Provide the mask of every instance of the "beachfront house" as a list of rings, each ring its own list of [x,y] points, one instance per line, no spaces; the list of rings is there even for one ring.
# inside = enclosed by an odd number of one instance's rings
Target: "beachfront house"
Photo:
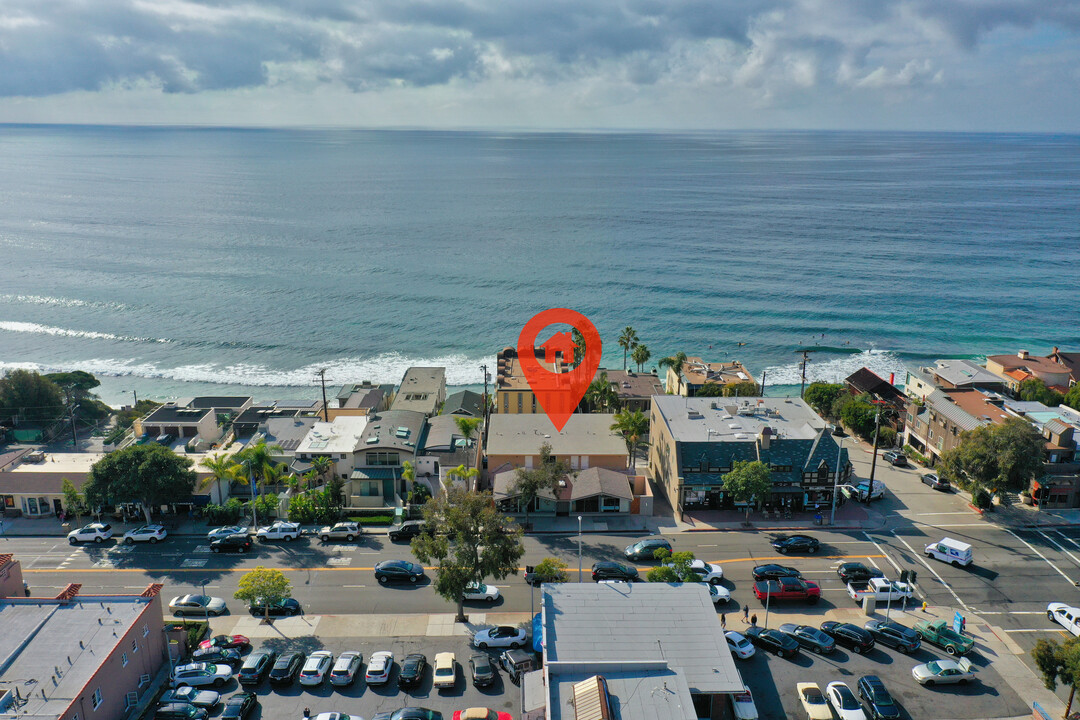
[[[492,474],[507,469],[520,467],[533,468],[539,461],[540,446],[546,443],[550,445],[554,459],[566,461],[571,470],[582,470],[593,467],[601,467],[621,471],[626,469],[628,457],[624,439],[610,429],[614,421],[614,414],[572,414],[562,431],[557,431],[546,414],[495,414],[491,416],[487,442],[487,467]]]
[[[415,411],[430,417],[438,414],[446,399],[445,367],[410,367],[406,372],[390,407],[391,411]]]
[[[724,386],[753,381],[753,375],[740,361],[724,362],[706,362],[700,356],[687,357],[680,374],[676,374],[672,368],[668,367],[665,379],[665,388],[671,393],[688,397],[695,397],[703,387],[710,384]]]

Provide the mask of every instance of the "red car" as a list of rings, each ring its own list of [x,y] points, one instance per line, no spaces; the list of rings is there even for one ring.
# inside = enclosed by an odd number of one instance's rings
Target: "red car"
[[[199,646],[201,649],[216,648],[233,648],[242,649],[250,645],[250,640],[246,636],[238,635],[218,635],[206,640],[202,641]]]
[[[817,603],[821,595],[820,587],[815,583],[798,578],[790,577],[783,577],[777,579],[758,582],[754,584],[754,592],[756,597],[764,603],[767,597],[770,601],[785,600],[804,600],[811,605]]]
[[[453,713],[452,720],[513,720],[511,713],[502,712],[480,707],[476,707],[463,710],[458,710]]]

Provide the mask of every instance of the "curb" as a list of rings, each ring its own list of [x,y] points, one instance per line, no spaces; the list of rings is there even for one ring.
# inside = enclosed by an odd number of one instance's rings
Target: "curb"
[[[754,526],[750,527],[722,528],[711,527],[699,528],[691,528],[680,531],[684,533],[703,532],[762,532],[785,531],[812,531],[817,527],[821,527],[821,529],[838,530],[862,530],[863,528],[857,525],[845,526],[835,525],[837,526],[815,526],[808,528],[802,526],[782,527],[769,526],[763,527]]]

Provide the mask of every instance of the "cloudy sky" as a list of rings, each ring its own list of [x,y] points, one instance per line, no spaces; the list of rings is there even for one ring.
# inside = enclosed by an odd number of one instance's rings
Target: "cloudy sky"
[[[1080,131],[1080,0],[257,0],[1,0],[0,5],[0,122],[127,123],[641,129],[781,128]]]

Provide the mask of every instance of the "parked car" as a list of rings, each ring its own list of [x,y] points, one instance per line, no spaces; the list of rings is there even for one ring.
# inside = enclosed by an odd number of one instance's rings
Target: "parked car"
[[[260,650],[251,653],[244,661],[237,674],[238,682],[242,685],[258,685],[264,680],[276,662],[277,658],[277,652],[266,650]]]
[[[169,690],[164,693],[159,700],[160,703],[185,703],[208,709],[217,705],[220,699],[220,694],[215,691],[196,688],[188,686]]]
[[[292,598],[284,598],[268,603],[261,599],[257,599],[249,604],[249,611],[251,615],[259,617],[266,616],[289,616],[301,614],[302,610],[300,603],[296,600]]]
[[[817,654],[829,654],[835,649],[835,641],[832,637],[818,629],[811,626],[787,623],[779,626],[779,631],[792,637],[803,647],[808,649]]]
[[[380,584],[399,583],[408,583],[415,584],[425,577],[424,568],[418,564],[403,560],[386,560],[376,564],[374,568],[375,577]]]
[[[419,707],[406,707],[390,712],[380,712],[373,715],[371,720],[442,720],[443,716],[440,712]]]
[[[248,532],[248,528],[244,526],[236,525],[215,528],[207,533],[207,538],[211,541],[233,535],[241,534],[246,535]]]
[[[424,532],[426,525],[425,521],[417,520],[410,520],[391,527],[388,534],[391,541],[395,542],[410,541]]]
[[[244,692],[232,696],[226,701],[224,711],[218,720],[246,720],[258,705],[257,697],[255,693],[249,692]]]
[[[907,457],[903,452],[892,450],[891,451],[887,451],[882,454],[882,459],[894,466],[906,467],[908,464]]]
[[[780,658],[792,658],[799,654],[799,644],[795,639],[777,630],[763,628],[759,626],[751,626],[745,630],[746,637],[756,646],[768,651],[773,652]]]
[[[959,658],[955,660],[935,660],[912,668],[912,676],[919,683],[926,686],[932,686],[938,684],[966,684],[972,680],[976,679],[976,669],[968,658]]]
[[[721,603],[730,601],[731,597],[728,589],[722,586],[715,584],[707,585],[713,604],[717,605]]]
[[[1048,619],[1060,625],[1074,636],[1080,637],[1080,608],[1069,606],[1063,603],[1057,602],[1048,603],[1047,610],[1047,615]]]
[[[433,669],[433,686],[437,688],[452,688],[456,685],[457,675],[457,667],[455,655],[453,652],[436,653]]]
[[[908,627],[892,621],[870,620],[864,624],[864,628],[872,634],[876,642],[893,648],[904,653],[914,652],[921,646],[921,642],[915,631]]]
[[[816,683],[808,682],[803,682],[796,685],[797,692],[800,702],[808,720],[832,720],[833,716],[828,701]]]
[[[716,585],[722,581],[723,577],[723,571],[720,565],[706,562],[702,560],[694,559],[690,564],[690,570],[699,575],[701,581]]]
[[[220,634],[201,642],[199,648],[234,648],[242,650],[246,647],[250,647],[250,641],[248,637],[239,634],[227,635]]]
[[[173,598],[169,604],[169,610],[175,615],[180,616],[184,615],[217,616],[224,614],[228,609],[224,599],[216,597],[201,595],[186,595]]]
[[[124,534],[123,539],[124,544],[130,545],[136,542],[146,542],[150,544],[154,544],[166,538],[168,533],[162,525],[147,525],[129,531]]]
[[[467,585],[462,598],[466,601],[480,601],[492,604],[496,602],[500,597],[499,590],[494,586],[475,582]]]
[[[204,720],[208,714],[207,710],[188,703],[172,702],[170,703],[162,703],[154,710],[154,720]]]
[[[305,653],[297,651],[291,651],[280,654],[269,674],[269,681],[271,685],[290,685],[294,682],[300,671],[306,662],[306,657]]]
[[[487,708],[475,707],[464,710],[455,711],[451,720],[513,720],[513,716],[510,713],[492,710]]]
[[[188,686],[195,687],[212,686],[220,689],[232,676],[233,670],[229,665],[223,664],[194,663],[175,667],[171,676],[171,685],[175,688]]]
[[[329,651],[321,650],[310,653],[299,675],[299,681],[301,685],[311,687],[321,685],[333,664],[333,654]]]
[[[844,682],[832,682],[827,685],[826,696],[840,720],[867,720],[861,704],[849,687]]]
[[[945,650],[949,655],[960,656],[967,654],[974,648],[974,639],[954,631],[945,619],[931,621],[919,621],[915,623],[914,628],[920,639]]]
[[[325,526],[320,529],[318,535],[323,542],[327,542],[331,540],[344,540],[351,543],[355,538],[359,538],[363,533],[363,528],[358,522],[340,522],[330,526]]]
[[[99,544],[113,537],[113,531],[110,524],[105,523],[91,523],[80,528],[70,531],[67,536],[69,544],[74,545],[85,542],[93,542]]]
[[[802,578],[801,574],[797,569],[790,567],[773,564],[766,564],[755,566],[751,572],[755,581],[772,580],[787,577]]]
[[[474,686],[479,687],[488,687],[494,683],[496,676],[496,667],[489,656],[485,654],[475,654],[471,656],[469,661],[471,674]]]
[[[425,673],[427,665],[427,660],[425,655],[421,653],[413,653],[405,656],[402,660],[398,678],[398,685],[403,688],[412,687],[421,683]]]
[[[837,644],[847,648],[857,655],[870,651],[876,644],[874,637],[870,632],[853,624],[833,621],[827,621],[820,624],[820,630],[833,638]]]
[[[882,681],[876,675],[867,675],[859,678],[857,685],[858,694],[866,706],[871,720],[897,720],[902,716],[899,708]]]
[[[637,569],[617,562],[609,561],[598,561],[592,567],[592,579],[597,582],[604,580],[621,580],[631,582],[639,579],[639,575]]]
[[[473,646],[482,649],[491,648],[518,648],[525,647],[528,643],[528,635],[525,629],[511,626],[499,626],[478,631],[474,634],[472,642]]]
[[[511,648],[503,651],[499,659],[500,665],[512,682],[516,684],[520,683],[521,679],[524,674],[536,669],[538,665],[534,654],[523,650]]]
[[[357,651],[346,651],[339,655],[330,673],[330,681],[332,686],[349,686],[354,682],[362,664],[362,654]]]
[[[664,549],[671,553],[673,547],[666,539],[660,538],[647,538],[627,546],[624,551],[624,554],[627,559],[636,561],[645,560],[655,560],[655,551],[659,549]]]
[[[755,648],[745,636],[735,631],[726,631],[725,636],[730,650],[733,656],[742,659],[750,659],[755,653]]]
[[[788,536],[780,536],[771,544],[780,554],[785,554],[793,552],[805,552],[811,554],[816,553],[820,548],[820,541],[816,538],[804,535],[792,535]]]
[[[240,666],[244,660],[239,650],[232,648],[209,647],[211,648],[197,648],[192,653],[192,662],[199,662],[220,664],[222,663],[227,664],[235,668]]]
[[[731,699],[734,717],[737,720],[758,720],[759,716],[750,689],[744,685],[743,690],[732,694]]]
[[[947,491],[951,490],[951,486],[948,480],[941,478],[935,473],[927,473],[921,477],[922,483],[929,486],[933,489],[943,491]]]
[[[754,595],[764,603],[766,599],[773,601],[804,600],[809,605],[816,604],[820,598],[820,587],[815,583],[798,578],[790,577],[782,577],[775,580],[767,580],[754,583]]]
[[[265,542],[274,540],[292,541],[301,536],[300,524],[278,520],[267,526],[259,527],[256,533],[257,539],[261,542]]]
[[[860,562],[847,562],[838,566],[837,573],[842,583],[846,585],[852,582],[866,582],[875,577],[884,577],[884,573],[880,570],[876,568],[870,568]]]
[[[230,535],[213,540],[210,544],[210,550],[215,553],[226,552],[247,552],[252,546],[252,541],[250,536],[246,533]]]
[[[367,685],[381,685],[388,682],[393,667],[394,661],[392,652],[386,651],[379,651],[371,654],[367,667],[365,678]]]

